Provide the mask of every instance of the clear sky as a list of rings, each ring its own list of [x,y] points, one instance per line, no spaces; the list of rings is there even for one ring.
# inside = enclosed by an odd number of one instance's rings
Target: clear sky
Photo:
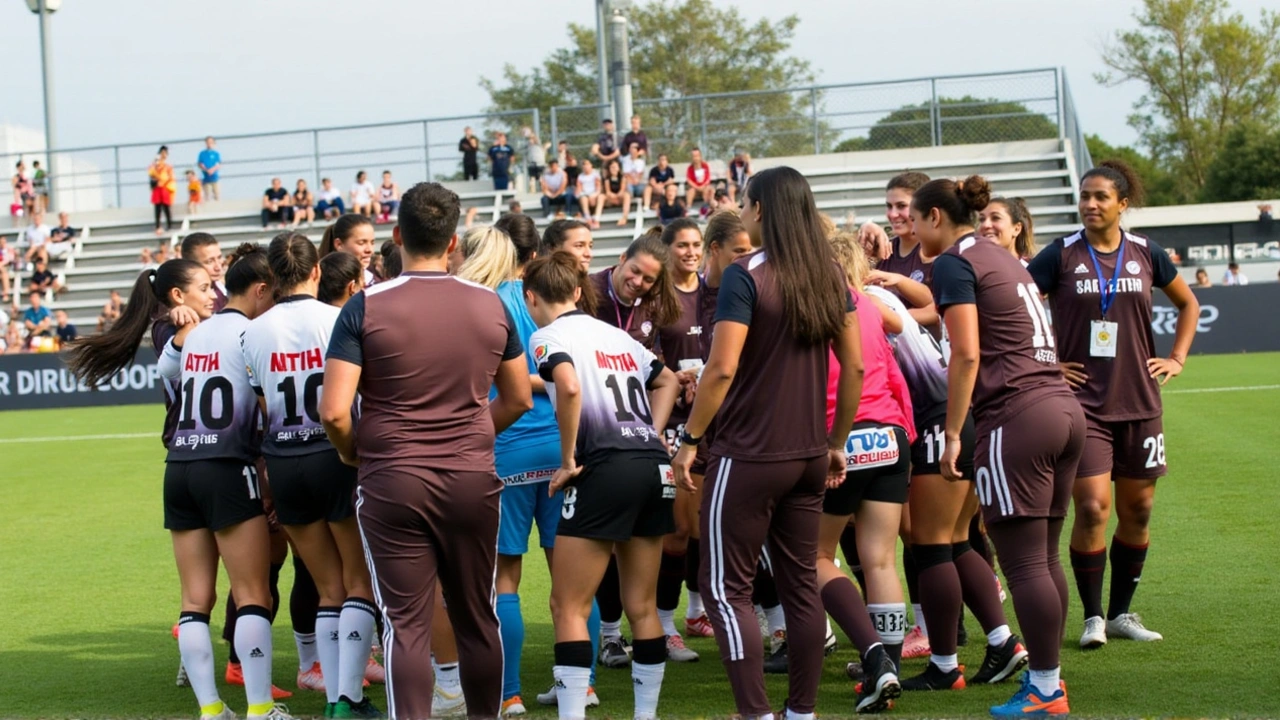
[[[476,83],[481,75],[497,78],[505,61],[526,69],[566,41],[566,21],[593,22],[593,0],[484,0],[456,5],[438,0],[380,0],[371,4],[344,0],[210,0],[205,2],[148,0],[67,0],[52,20],[59,143],[63,147],[289,129],[467,114],[482,109],[488,98]],[[1096,132],[1112,143],[1131,143],[1135,137],[1124,121],[1140,91],[1136,84],[1108,90],[1094,82],[1100,44],[1118,29],[1132,27],[1137,0],[915,0],[904,2],[830,0],[733,0],[749,19],[795,13],[802,18],[792,53],[811,62],[821,83],[872,81],[933,75],[1065,66],[1086,132]],[[42,127],[38,22],[22,0],[0,0],[0,122]],[[1251,18],[1275,0],[1232,0],[1233,6]]]

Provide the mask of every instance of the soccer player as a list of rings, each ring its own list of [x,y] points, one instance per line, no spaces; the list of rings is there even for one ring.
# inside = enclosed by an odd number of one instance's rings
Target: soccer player
[[[767,540],[788,625],[790,686],[786,712],[788,718],[812,718],[821,669],[825,619],[817,586],[818,523],[826,484],[843,481],[846,465],[844,449],[856,412],[862,377],[857,321],[852,300],[826,240],[811,191],[801,173],[786,166],[761,171],[746,188],[741,219],[749,234],[763,249],[739,259],[725,271],[719,293],[712,349],[673,466],[678,484],[692,490],[690,467],[713,417],[717,420],[707,475],[715,479],[704,488],[700,512],[703,591],[713,599],[707,606],[740,715],[746,717],[773,718],[762,675],[763,647],[751,603],[751,588],[762,547]],[[823,432],[829,348],[833,348],[842,368],[835,419],[830,433]],[[786,378],[787,393],[777,394],[779,378]]]
[[[319,414],[329,437],[344,462],[359,466],[356,513],[374,584],[375,599],[383,615],[389,717],[429,717],[434,693],[430,654],[437,581],[450,601],[446,610],[458,638],[461,684],[470,714],[496,718],[501,707],[502,653],[497,617],[493,608],[500,483],[493,469],[493,438],[532,407],[529,375],[515,325],[494,291],[446,275],[447,256],[456,249],[460,207],[457,195],[437,183],[420,183],[404,193],[393,237],[403,250],[405,272],[398,279],[373,286],[345,303],[330,341]],[[359,435],[355,434],[351,408],[359,387],[362,400]],[[497,396],[490,402],[489,389],[496,384]],[[423,382],[423,372],[431,372],[431,382]],[[448,307],[450,312],[423,311]]]
[[[220,246],[215,236],[205,232],[195,232],[184,237],[180,247],[180,253],[182,258],[196,262],[205,268],[213,282],[213,289],[217,296],[217,300],[215,304],[215,312],[220,311],[226,304],[226,289],[223,282],[225,270]]]
[[[987,207],[978,213],[978,236],[995,242],[1011,252],[1025,267],[1035,252],[1034,222],[1030,212],[1022,198],[993,197]]]
[[[579,301],[590,307],[591,284],[572,254],[561,253],[533,260],[525,269],[524,288],[529,314],[540,327],[529,339],[532,352],[557,416],[560,459],[546,493],[565,492],[557,534],[557,554],[574,560],[552,562],[552,610],[556,636],[554,669],[561,720],[584,719],[593,658],[587,626],[595,591],[616,552],[626,613],[634,633],[632,672],[636,720],[655,720],[667,655],[667,641],[657,615],[656,592],[663,537],[674,529],[672,510],[676,488],[659,427],[665,426],[679,388],[674,374],[633,338],[578,309]]]
[[[317,407],[323,392],[324,355],[339,309],[316,299],[321,273],[317,249],[305,235],[287,231],[272,239],[267,255],[280,297],[274,307],[250,323],[241,340],[250,383],[267,420],[262,448],[271,482],[276,514],[309,571],[320,595],[315,624],[318,661],[325,683],[327,718],[380,717],[381,713],[363,693],[364,673],[373,640],[376,610],[352,504],[356,478],[355,470],[343,464],[324,433]]]
[[[1086,620],[1080,643],[1085,648],[1101,647],[1110,636],[1152,642],[1163,636],[1146,628],[1130,607],[1148,553],[1150,520],[1157,480],[1167,472],[1159,386],[1181,373],[1196,333],[1199,303],[1162,248],[1148,239],[1121,229],[1122,212],[1141,203],[1144,191],[1138,176],[1123,162],[1104,162],[1082,176],[1079,208],[1084,229],[1051,244],[1030,262],[1029,270],[1041,292],[1049,295],[1063,371],[1084,410],[1089,426],[1073,492],[1076,513],[1070,543],[1070,558]],[[1161,288],[1179,312],[1172,350],[1168,358],[1157,357],[1151,329],[1153,288]],[[1118,523],[1109,549],[1112,570],[1108,608],[1104,619],[1102,601],[1103,574],[1107,562],[1105,533],[1112,506],[1112,486]]]
[[[593,241],[590,228],[585,222],[569,219],[552,221],[543,232],[541,251],[545,256],[560,250],[566,251],[578,258],[584,271],[590,272],[590,265],[592,258]]]
[[[363,289],[363,269],[355,256],[347,253],[332,253],[320,259],[319,265],[321,273],[317,293],[317,300],[340,308],[352,297]]]
[[[364,286],[368,287],[378,280],[370,269],[374,251],[375,235],[374,224],[370,217],[356,213],[349,213],[340,216],[335,222],[326,228],[319,247],[319,256],[323,258],[334,251],[342,251],[354,255],[360,262],[364,271]]]
[[[916,192],[911,214],[923,247],[937,256],[933,276],[933,291],[951,342],[945,445],[941,466],[948,481],[964,481],[957,465],[971,405],[977,422],[976,481],[983,517],[1008,580],[1020,626],[1027,634],[1031,665],[1019,689],[1007,703],[990,708],[995,717],[1057,716],[1069,713],[1065,687],[1060,681],[1059,654],[1067,606],[1067,583],[1059,561],[1059,541],[1070,498],[1070,489],[1085,441],[1085,416],[1062,378],[1049,321],[1030,275],[1006,248],[972,234],[973,215],[987,206],[991,194],[986,179],[974,175],[961,182],[936,179]]]

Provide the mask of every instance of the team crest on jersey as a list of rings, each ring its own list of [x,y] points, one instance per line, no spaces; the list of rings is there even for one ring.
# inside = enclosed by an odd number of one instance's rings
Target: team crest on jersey
[[[653,328],[653,324],[649,321],[644,321],[641,326],[641,330],[644,336],[647,337],[651,334]]]
[[[923,282],[924,278],[924,274],[922,270],[918,269],[913,271],[910,276],[910,279],[916,282]]]
[[[548,344],[544,343],[534,347],[534,354],[535,362],[540,363],[546,359],[549,353],[549,348]]]
[[[1125,268],[1130,274],[1137,275],[1140,273],[1141,268],[1138,262],[1131,260],[1126,263]]]

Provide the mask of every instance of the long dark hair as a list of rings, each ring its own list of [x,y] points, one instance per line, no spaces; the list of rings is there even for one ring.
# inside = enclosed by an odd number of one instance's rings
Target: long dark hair
[[[574,289],[580,289],[581,293],[577,306],[581,310],[593,316],[596,309],[596,295],[588,274],[583,270],[577,257],[566,251],[559,251],[534,258],[525,268],[523,284],[524,289],[547,302],[567,302],[572,301]]]
[[[394,240],[385,240],[380,249],[380,253],[382,257],[382,280],[389,280],[398,277],[403,271],[403,259],[400,247],[395,244]]]
[[[629,245],[623,256],[623,263],[639,254],[646,254],[657,260],[661,268],[654,284],[641,299],[641,305],[647,309],[648,316],[656,328],[674,324],[682,315],[682,307],[676,291],[669,267],[670,263],[670,250],[662,241],[662,232],[647,232]]]
[[[374,225],[369,217],[355,213],[347,213],[342,215],[332,224],[327,227],[322,237],[319,249],[319,256],[323,257],[335,251],[335,240],[346,242],[352,235],[354,230],[361,225]]]
[[[1081,187],[1084,181],[1092,177],[1102,177],[1110,180],[1116,188],[1118,199],[1128,201],[1130,207],[1141,207],[1145,199],[1145,188],[1136,171],[1125,162],[1118,160],[1108,160],[1100,163],[1083,174],[1081,178]]]
[[[507,233],[516,249],[517,264],[522,267],[531,260],[539,249],[541,244],[535,221],[528,215],[516,213],[511,213],[502,216],[494,223],[494,227]]]
[[[355,282],[359,288],[363,286],[363,269],[359,261],[355,256],[348,253],[333,253],[320,260],[321,275],[317,298],[322,302],[331,303],[340,298],[350,283]]]
[[[267,259],[278,288],[283,291],[295,288],[307,281],[315,267],[319,264],[320,259],[315,247],[304,234],[293,231],[286,231],[275,236],[269,245],[267,252]]]
[[[786,165],[759,172],[747,186],[746,193],[752,203],[763,206],[760,232],[763,249],[775,275],[787,317],[795,337],[806,344],[829,343],[840,335],[845,325],[847,288],[828,241],[810,187],[802,174]]]
[[[664,227],[656,226],[661,228],[660,238],[664,245],[670,247],[681,232],[692,229],[698,233],[701,240],[702,236],[702,231],[698,222],[690,218],[684,217],[675,219]]]
[[[1019,197],[1006,198],[1002,197],[994,197],[989,200],[988,206],[999,204],[1007,210],[1011,222],[1022,226],[1022,231],[1014,238],[1014,250],[1019,258],[1030,259],[1035,252],[1034,224],[1032,216],[1023,198]]]
[[[228,269],[225,276],[225,283],[228,296],[240,296],[247,292],[257,283],[265,283],[269,286],[274,286],[274,280],[266,253],[259,245],[252,243],[242,243],[234,252],[228,264]]]
[[[180,258],[167,261],[157,268],[144,271],[136,280],[120,318],[105,332],[78,340],[72,343],[66,357],[66,363],[71,372],[88,386],[95,389],[104,380],[132,363],[141,341],[149,326],[163,310],[171,306],[171,290],[189,288],[205,270],[196,262]]]

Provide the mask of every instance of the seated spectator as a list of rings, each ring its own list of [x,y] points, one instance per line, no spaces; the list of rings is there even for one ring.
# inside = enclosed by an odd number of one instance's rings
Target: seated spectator
[[[322,188],[318,194],[318,199],[315,205],[315,213],[325,220],[335,219],[345,212],[345,206],[340,192],[334,188],[330,178],[322,178]]]
[[[573,152],[569,148],[567,142],[562,140],[558,144],[558,151],[557,156],[560,162],[562,169],[565,171],[570,187],[577,188],[577,179],[581,172],[581,168],[577,159]]]
[[[648,140],[646,135],[641,129],[641,118],[637,115],[633,115],[630,120],[631,130],[623,137],[622,144],[622,148],[629,148],[633,143],[639,146],[641,155],[647,158],[649,149]]]
[[[22,240],[27,249],[24,255],[25,262],[30,266],[37,256],[43,256],[48,259],[48,250],[45,246],[51,236],[51,229],[44,222],[44,213],[38,210],[31,215],[32,222],[22,233]]]
[[[1200,288],[1213,287],[1208,273],[1206,269],[1202,267],[1196,269],[1194,287]]]
[[[495,190],[500,191],[508,189],[510,181],[510,167],[516,158],[513,148],[507,144],[507,135],[500,131],[495,133],[495,142],[489,149],[487,154],[491,165],[491,174]]]
[[[296,184],[296,188],[292,196],[293,227],[297,227],[300,222],[305,222],[308,227],[314,222],[316,216],[313,193],[308,189],[306,181],[300,178]]]
[[[648,174],[648,180],[642,200],[642,207],[646,210],[653,210],[656,204],[665,194],[665,188],[669,185],[676,185],[674,168],[669,165],[668,155],[660,153],[656,167],[651,168]]]
[[[602,167],[606,168],[609,161],[620,158],[621,152],[618,147],[612,119],[604,119],[602,123],[602,131],[596,142],[592,147],[590,153],[598,159]]]
[[[188,190],[188,196],[187,211],[188,215],[194,215],[198,213],[202,200],[202,185],[197,176],[194,170],[188,169],[185,174]]]
[[[261,215],[262,227],[266,229],[271,222],[277,223],[280,228],[284,228],[292,219],[292,210],[289,192],[282,186],[282,182],[279,176],[271,179],[271,186],[264,192]]]
[[[362,170],[357,173],[354,183],[349,191],[349,197],[352,204],[352,212],[372,217],[375,215],[374,187],[367,179],[367,173]]]
[[[523,214],[521,203],[516,199],[512,198],[508,203],[507,214]]]
[[[28,281],[28,293],[38,292],[44,295],[51,291],[57,293],[63,292],[65,288],[52,271],[48,270],[48,262],[41,256],[36,261],[34,269]]]
[[[375,210],[379,215],[378,222],[389,222],[393,216],[398,215],[398,208],[401,195],[401,191],[397,183],[393,180],[391,170],[385,170],[382,174],[382,183],[378,189]]]
[[[3,341],[0,341],[0,350],[5,354],[17,354],[25,351],[26,347],[26,340],[23,326],[17,318],[13,318],[7,325],[7,329]]]
[[[7,303],[11,300],[10,270],[16,265],[17,259],[17,252],[9,245],[6,237],[0,235],[0,302]]]
[[[752,174],[750,163],[750,155],[741,150],[737,150],[729,166],[728,196],[731,203],[736,203],[736,199],[745,189],[747,183]]]
[[[60,347],[77,339],[78,337],[78,332],[75,326],[69,322],[68,314],[63,310],[58,310],[54,312],[56,326],[55,331]]]
[[[49,309],[43,303],[43,294],[39,292],[31,292],[29,295],[30,307],[23,312],[23,325],[29,337],[52,335],[53,319]]]
[[[98,332],[104,332],[109,329],[120,317],[124,308],[124,303],[118,291],[112,290],[108,301],[104,306],[102,312],[99,316],[97,326]]]
[[[694,148],[691,152],[691,160],[686,173],[686,184],[687,188],[685,200],[686,206],[691,206],[696,198],[701,198],[703,205],[703,215],[708,214],[708,209],[714,198],[714,188],[710,166],[704,161],[700,149]]]
[[[552,158],[549,162],[546,170],[541,176],[539,181],[541,189],[540,203],[545,217],[550,219],[553,207],[560,207],[571,212],[574,204],[574,196],[572,190],[568,185],[567,176],[561,168],[557,158]]]
[[[730,196],[732,192],[732,184],[729,189],[721,188],[715,190],[714,195],[714,211],[725,210],[730,210],[736,208],[737,204]]]
[[[661,225],[665,226],[677,218],[681,218],[687,216],[687,206],[683,198],[678,197],[678,187],[672,183],[665,186],[664,195],[658,206],[658,215]]]
[[[600,227],[593,215],[593,209],[603,196],[602,190],[603,186],[600,175],[594,171],[592,163],[588,160],[584,160],[575,190],[575,194],[580,204],[582,214],[592,228]]]
[[[64,211],[59,213],[59,225],[52,229],[48,243],[46,247],[49,257],[53,259],[64,259],[70,256],[74,248],[74,240],[79,234],[79,230],[70,226],[68,213]]]
[[[635,198],[644,198],[646,186],[646,173],[647,167],[639,145],[634,142],[627,146],[629,154],[622,159],[622,170],[629,193]]]
[[[606,167],[605,175],[602,180],[603,191],[596,203],[594,222],[594,227],[599,227],[599,220],[605,207],[620,206],[622,210],[622,215],[617,225],[622,226],[627,223],[632,197],[626,185],[626,179],[623,174],[620,161],[616,159],[609,161]]]
[[[162,241],[157,249],[145,248],[140,252],[140,258],[144,270],[157,268],[168,259],[168,249],[166,244]]]
[[[1239,264],[1235,262],[1230,262],[1221,284],[1229,286],[1243,286],[1248,285],[1249,281],[1246,275],[1240,272]]]

